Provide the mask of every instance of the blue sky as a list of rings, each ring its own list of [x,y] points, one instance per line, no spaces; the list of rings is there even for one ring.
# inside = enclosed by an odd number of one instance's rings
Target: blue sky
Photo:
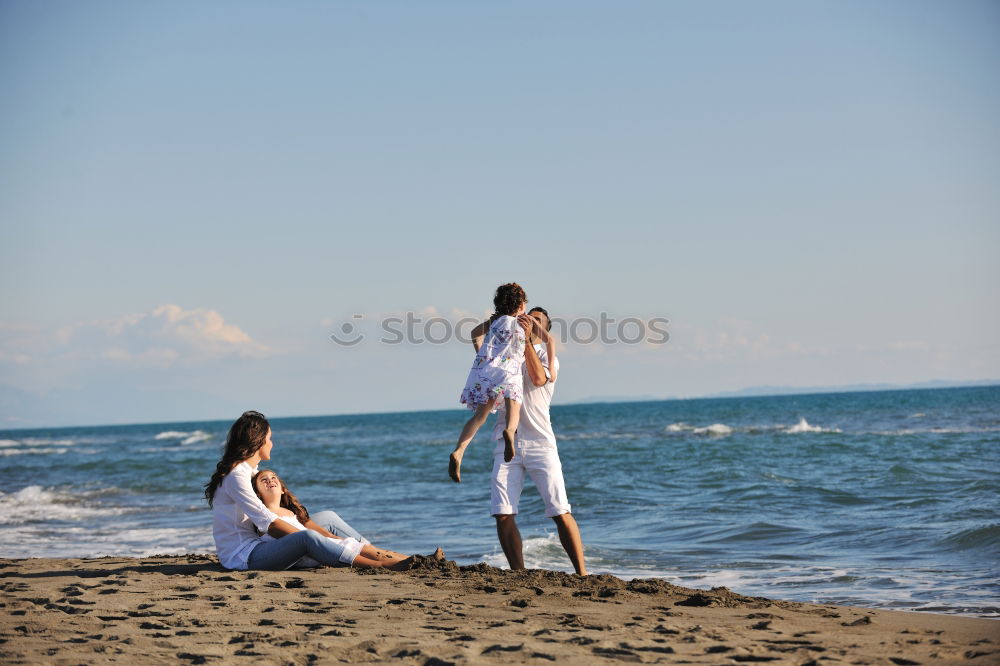
[[[472,355],[461,343],[385,345],[375,339],[380,318],[412,312],[451,318],[486,314],[495,285],[516,279],[536,303],[565,318],[669,317],[670,341],[663,345],[567,344],[557,402],[615,395],[693,396],[763,384],[801,386],[1000,377],[1000,315],[994,290],[1000,281],[1000,6],[993,2],[508,2],[87,3],[7,1],[0,14],[0,427],[225,418],[250,407],[274,416],[455,407]],[[352,348],[338,347],[327,337],[345,321],[358,322],[369,337]]]

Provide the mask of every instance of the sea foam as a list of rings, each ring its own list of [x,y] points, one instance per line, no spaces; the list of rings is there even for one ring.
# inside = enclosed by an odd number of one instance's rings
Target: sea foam
[[[179,443],[183,445],[191,444],[211,439],[213,436],[201,430],[196,430],[192,432],[174,431],[165,431],[155,435],[154,440],[163,440],[174,439],[181,440]]]
[[[82,504],[80,495],[50,490],[37,485],[32,485],[10,494],[0,492],[0,524],[13,525],[31,522],[41,522],[55,520],[76,521],[123,513],[123,509],[108,507],[95,507]],[[107,488],[100,494],[108,494]]]
[[[732,434],[733,430],[730,426],[724,424],[718,423],[702,427],[696,427],[681,422],[667,425],[664,431],[673,433],[682,432],[690,432],[697,435],[718,436],[726,436]]]
[[[810,425],[803,416],[796,425],[794,425],[787,428],[784,432],[789,434],[812,433],[840,433],[842,430],[835,428],[829,429],[811,425]]]
[[[753,434],[758,433],[779,432],[789,434],[816,433],[841,433],[839,428],[825,428],[809,424],[803,416],[797,423],[793,425],[780,424],[766,425],[756,424],[741,426],[732,426],[721,423],[717,423],[705,426],[695,426],[682,422],[673,423],[665,427],[665,432],[672,433],[683,433],[687,432],[697,435],[720,437],[728,436],[736,432]]]
[[[31,454],[42,455],[63,454],[70,450],[66,448],[47,448],[29,447],[27,448],[0,448],[0,455],[5,457],[10,456]]]

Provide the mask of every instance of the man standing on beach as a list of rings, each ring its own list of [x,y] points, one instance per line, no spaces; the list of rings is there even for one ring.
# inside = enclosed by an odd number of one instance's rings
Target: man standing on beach
[[[532,478],[543,499],[546,515],[554,520],[562,544],[578,575],[587,575],[580,533],[569,504],[549,412],[555,383],[550,380],[549,361],[545,347],[537,335],[531,335],[531,344],[525,346],[523,403],[516,438],[515,457],[509,462],[504,462],[503,430],[505,421],[504,406],[500,405],[492,437],[496,443],[491,488],[491,512],[496,521],[498,538],[511,569],[524,569],[522,541],[515,519],[526,473]],[[528,314],[540,325],[551,331],[551,321],[545,308],[535,307]],[[559,361],[556,357],[554,368],[558,376]],[[452,477],[458,483],[458,467]]]

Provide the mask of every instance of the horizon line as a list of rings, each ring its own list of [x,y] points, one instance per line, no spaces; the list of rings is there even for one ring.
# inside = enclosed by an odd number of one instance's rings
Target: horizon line
[[[933,380],[898,385],[888,384],[867,384],[845,385],[841,388],[835,387],[792,387],[770,386],[752,387],[704,395],[688,396],[616,398],[612,396],[603,396],[554,405],[553,407],[612,404],[625,404],[698,400],[725,400],[747,398],[758,398],[855,393],[869,393],[916,390],[942,390],[968,388],[983,388],[1000,387],[1000,379],[986,379],[965,381]],[[68,425],[62,426],[42,426],[0,429],[4,433],[39,430],[61,430],[79,428],[124,427],[202,423],[227,422],[228,418],[212,419]],[[400,410],[388,412],[359,412],[295,415],[269,416],[268,420],[407,414],[428,412],[465,411],[460,407],[453,408]],[[774,393],[751,393],[757,389],[781,391]],[[943,386],[925,386],[939,381]]]

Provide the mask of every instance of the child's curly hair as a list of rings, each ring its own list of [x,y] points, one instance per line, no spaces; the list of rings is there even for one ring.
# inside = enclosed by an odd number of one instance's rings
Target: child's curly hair
[[[519,284],[513,282],[505,284],[499,286],[496,290],[493,302],[494,302],[496,314],[513,316],[522,304],[527,302],[527,297],[525,292]]]

